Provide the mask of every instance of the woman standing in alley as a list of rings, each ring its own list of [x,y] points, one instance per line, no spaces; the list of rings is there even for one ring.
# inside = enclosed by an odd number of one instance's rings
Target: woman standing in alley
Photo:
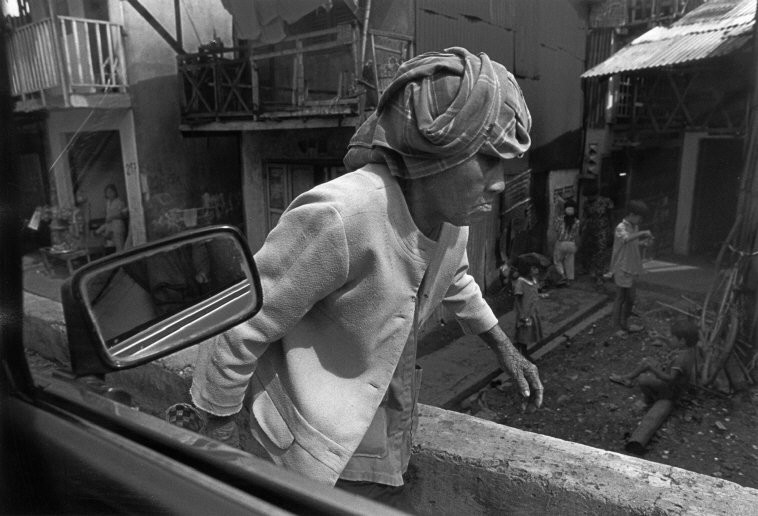
[[[555,228],[557,238],[554,249],[553,259],[556,270],[560,274],[562,279],[561,283],[568,284],[575,279],[575,272],[574,267],[580,223],[576,213],[576,203],[572,200],[567,200],[564,205],[563,216],[556,219]]]

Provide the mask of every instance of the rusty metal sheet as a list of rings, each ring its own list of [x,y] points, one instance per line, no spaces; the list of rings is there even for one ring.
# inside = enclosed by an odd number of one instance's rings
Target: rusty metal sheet
[[[678,65],[696,61],[724,56],[737,51],[750,41],[752,37],[756,4],[754,0],[719,0],[704,4],[669,27],[655,27],[636,39],[603,62],[586,71],[581,77],[590,78]]]

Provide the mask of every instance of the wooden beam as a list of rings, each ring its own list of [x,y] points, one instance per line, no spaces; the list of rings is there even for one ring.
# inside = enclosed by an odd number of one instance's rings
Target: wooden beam
[[[183,48],[183,41],[182,26],[181,17],[180,0],[174,0],[175,23],[176,29],[176,39],[179,46]]]
[[[318,118],[296,118],[273,121],[263,121],[245,120],[221,122],[211,122],[194,125],[183,123],[180,126],[180,130],[184,132],[225,132],[279,130],[310,129],[319,129],[344,127],[355,128],[358,124],[359,117],[355,116],[344,116],[346,117]]]
[[[183,55],[187,53],[179,42],[173,38],[170,34],[138,0],[126,0],[148,23],[175,51],[178,54]]]

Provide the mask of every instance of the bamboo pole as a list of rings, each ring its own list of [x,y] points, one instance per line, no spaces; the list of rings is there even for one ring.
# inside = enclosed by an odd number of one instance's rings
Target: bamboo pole
[[[753,30],[752,75],[752,92],[748,102],[749,109],[747,115],[748,136],[745,141],[745,157],[737,209],[739,213],[744,214],[745,222],[738,242],[739,248],[749,252],[755,250],[758,245],[755,229],[758,225],[758,111],[758,58],[758,9],[757,7],[754,22]],[[753,350],[758,352],[758,315],[754,315],[753,323],[747,329],[749,341],[754,343]],[[752,299],[746,299],[748,306],[752,308],[754,312],[758,312],[758,289],[752,293]],[[752,261],[747,268],[758,268],[758,261]]]
[[[732,352],[739,328],[740,321],[737,310],[732,309],[730,314],[728,332],[724,341],[724,348],[721,353],[716,356],[715,349],[713,351],[712,357],[715,357],[714,365],[712,370],[703,384],[707,386],[712,383],[718,373],[723,369],[724,365]],[[706,361],[706,367],[703,368],[705,373],[708,369],[708,361]]]
[[[365,63],[365,56],[367,43],[369,24],[370,15],[371,7],[371,0],[366,0],[366,5],[364,17],[363,28],[362,46],[361,51],[360,66],[361,71]]]
[[[720,272],[722,263],[727,249],[737,232],[741,222],[742,218],[740,214],[738,214],[733,225],[720,249],[716,259],[715,266],[716,273],[713,280],[711,287],[706,295],[703,305],[703,314],[701,318],[701,328],[705,328],[705,314],[707,311],[710,303],[710,299],[716,294],[721,278]]]
[[[665,308],[670,309],[689,317],[697,319],[701,317],[696,314],[694,314],[685,310],[669,304],[659,301],[655,301],[660,305]]]

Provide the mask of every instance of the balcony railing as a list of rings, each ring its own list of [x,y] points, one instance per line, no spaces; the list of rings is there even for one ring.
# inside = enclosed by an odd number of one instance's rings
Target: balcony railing
[[[68,106],[71,94],[107,93],[116,91],[125,92],[127,81],[121,25],[105,21],[84,19],[65,16],[57,16],[12,29],[7,37],[7,46],[9,54],[12,94],[24,100],[35,99],[43,105],[54,103],[52,98],[61,97],[63,105]]]
[[[236,119],[264,120],[270,118],[341,116],[358,114],[365,105],[375,101],[401,62],[412,56],[411,40],[408,36],[369,30],[363,35],[355,25],[341,25],[333,28],[289,37],[276,45],[254,44],[241,48],[207,48],[200,53],[178,56],[178,63],[182,116],[185,123],[198,123]]]

